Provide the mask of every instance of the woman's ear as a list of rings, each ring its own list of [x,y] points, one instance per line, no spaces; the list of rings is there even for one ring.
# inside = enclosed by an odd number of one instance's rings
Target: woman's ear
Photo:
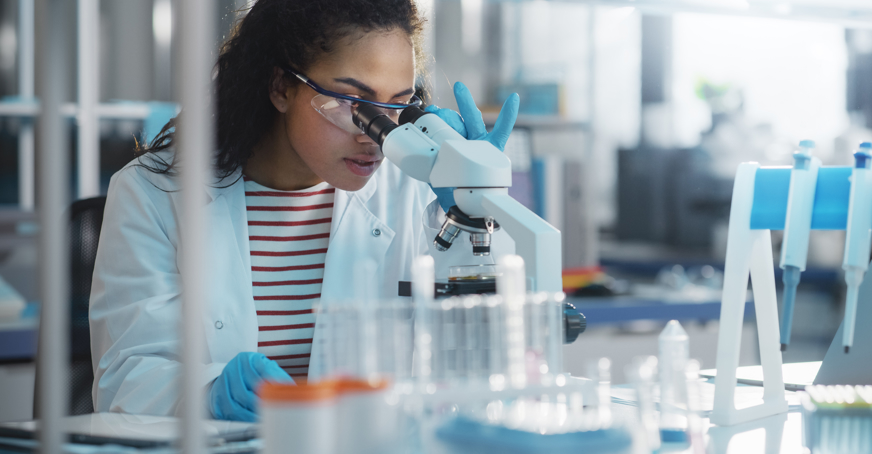
[[[277,110],[281,113],[286,113],[289,107],[290,101],[289,96],[291,87],[284,76],[284,71],[278,68],[274,68],[269,87],[269,96],[272,103]]]

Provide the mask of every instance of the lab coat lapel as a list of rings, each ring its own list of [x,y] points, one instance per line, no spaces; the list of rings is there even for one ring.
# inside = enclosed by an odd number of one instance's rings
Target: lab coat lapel
[[[366,203],[377,189],[378,181],[374,176],[363,188],[355,192],[337,190],[334,199],[334,211],[329,246],[325,261],[325,271],[322,287],[321,300],[326,302],[350,298],[356,293],[350,285],[354,266],[358,261],[371,259],[377,263],[381,263],[395,233],[368,209]],[[379,236],[374,235],[375,230]]]
[[[357,266],[364,261],[371,260],[379,265],[378,277],[387,252],[395,236],[395,232],[369,210],[366,204],[377,188],[377,180],[374,176],[365,187],[355,193],[337,190],[334,199],[334,214],[329,246],[326,257],[320,304],[322,311],[339,301],[348,300],[360,295],[361,290],[354,286],[354,272]],[[321,320],[317,320],[309,366],[309,380],[315,380],[324,375],[323,349],[325,340],[324,329],[319,329]]]
[[[208,196],[206,208],[207,220],[206,245],[207,255],[206,259],[207,299],[205,303],[206,313],[203,320],[211,362],[227,362],[237,353],[243,351],[257,351],[257,324],[253,299],[244,184],[238,173],[220,182],[204,189]],[[178,191],[173,193],[177,208],[181,208],[182,193]]]

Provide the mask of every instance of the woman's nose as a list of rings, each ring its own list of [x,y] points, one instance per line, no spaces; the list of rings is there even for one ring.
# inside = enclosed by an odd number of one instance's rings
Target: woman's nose
[[[359,134],[355,136],[355,137],[358,142],[359,143],[367,145],[377,145],[370,137],[365,134]]]

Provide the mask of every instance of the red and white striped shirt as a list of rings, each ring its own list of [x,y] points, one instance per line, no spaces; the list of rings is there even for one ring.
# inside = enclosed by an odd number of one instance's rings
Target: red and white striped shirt
[[[333,210],[335,189],[325,182],[308,189],[299,191],[275,191],[244,178],[247,210],[254,300],[258,318],[258,352],[274,360],[294,378],[306,377],[311,351],[315,319],[312,309],[313,305],[320,297]]]

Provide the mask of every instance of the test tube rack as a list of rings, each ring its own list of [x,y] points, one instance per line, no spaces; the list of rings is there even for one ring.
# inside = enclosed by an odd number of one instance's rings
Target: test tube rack
[[[740,163],[734,183],[728,231],[728,240],[716,362],[715,393],[711,423],[723,426],[730,426],[787,412],[780,348],[780,337],[771,236],[769,231],[785,229],[791,173],[791,167],[761,167],[757,162]],[[735,402],[741,335],[749,276],[752,284],[763,376],[763,404],[737,410]],[[852,166],[822,166],[818,171],[810,230],[846,230],[848,219]],[[870,346],[860,344],[850,351],[868,350]]]

